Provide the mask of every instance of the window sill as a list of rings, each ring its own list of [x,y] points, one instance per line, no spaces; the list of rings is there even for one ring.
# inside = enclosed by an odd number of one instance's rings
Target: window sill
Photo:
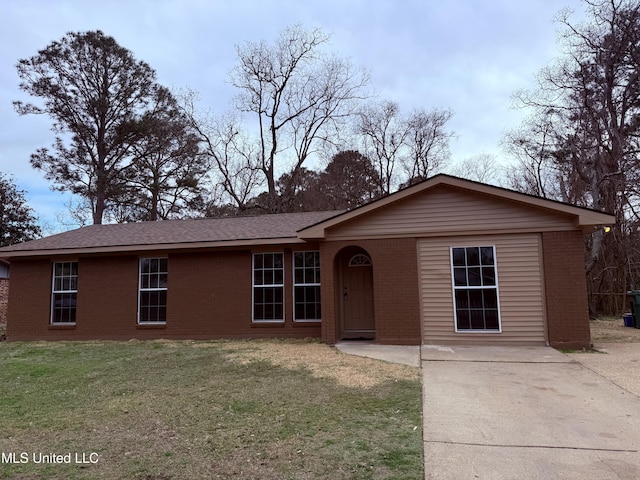
[[[500,330],[456,330],[455,333],[460,334],[499,334],[503,332]]]
[[[166,327],[166,323],[151,323],[149,324],[137,324],[136,327],[138,329],[165,329]]]
[[[49,324],[48,329],[53,330],[72,330],[76,328],[76,324],[75,323],[73,324]]]
[[[294,329],[296,327],[314,327],[321,326],[321,320],[308,320],[304,321],[298,320],[293,322]]]

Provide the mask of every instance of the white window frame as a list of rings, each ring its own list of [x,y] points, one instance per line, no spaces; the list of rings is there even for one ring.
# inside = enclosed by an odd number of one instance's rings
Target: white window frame
[[[76,325],[77,317],[76,319],[77,311],[77,297],[78,289],[77,291],[78,271],[78,261],[62,261],[60,262],[54,262],[52,268],[51,308],[50,313],[50,325]],[[74,321],[60,322],[55,322],[54,319],[55,308],[54,307],[56,295],[75,295],[75,300],[76,304],[73,308],[74,312]],[[68,264],[70,265],[75,264],[75,275],[65,276],[67,275],[57,276],[56,273],[56,269],[57,265],[63,265]],[[68,278],[70,279],[75,278],[75,289],[56,289],[56,279]]]
[[[498,274],[497,249],[495,245],[488,245],[476,245],[454,246],[450,247],[450,262],[452,290],[452,299],[454,315],[454,327],[456,333],[483,334],[498,334],[502,333],[502,327],[500,301],[500,292]],[[456,304],[456,291],[461,290],[488,290],[495,289],[496,295],[496,305],[498,325],[498,329],[458,329],[458,310]],[[485,286],[486,285],[474,286],[457,286],[455,283],[454,260],[454,249],[466,249],[468,248],[492,248],[493,252],[493,266],[495,278],[495,285]],[[465,254],[465,268],[469,268]]]
[[[252,302],[251,306],[252,316],[252,323],[284,323],[286,315],[285,280],[285,257],[283,252],[256,252],[252,254],[252,268],[251,272],[252,282]],[[263,289],[272,288],[279,288],[282,293],[282,318],[266,319],[255,319],[255,297],[256,289]],[[263,284],[256,284],[255,280],[256,276],[256,256],[277,255],[281,257],[282,261],[282,283]],[[273,268],[272,271],[280,270]],[[264,271],[266,269],[262,268],[260,269]],[[273,303],[274,306],[277,303]]]
[[[317,256],[318,265],[318,269],[320,268],[319,264],[320,260],[320,254],[319,250],[308,250],[304,251],[296,251],[292,252],[292,261],[293,283],[293,317],[294,322],[304,323],[305,322],[321,322],[321,311],[320,314],[320,318],[308,319],[296,319],[296,307],[297,303],[296,294],[296,287],[317,287],[318,297],[319,299],[321,294],[320,289],[321,284],[320,281],[308,283],[309,282],[296,283],[296,269],[304,270],[311,267],[306,266],[304,259],[304,255],[308,253],[312,253]],[[296,255],[303,255],[303,266],[298,268],[296,265]],[[304,301],[300,303],[307,304]]]
[[[143,292],[162,292],[160,291],[168,292],[168,261],[168,257],[140,257],[138,264],[138,297],[137,320],[137,325],[166,325],[167,304],[166,306],[168,293],[165,296],[165,303],[164,307],[165,311],[165,320],[151,321],[141,320],[141,301]],[[167,274],[167,285],[164,287],[142,287],[142,274],[143,276],[142,268],[143,262],[148,260],[165,260],[167,264],[166,270],[164,271],[152,272],[159,275],[163,274]]]

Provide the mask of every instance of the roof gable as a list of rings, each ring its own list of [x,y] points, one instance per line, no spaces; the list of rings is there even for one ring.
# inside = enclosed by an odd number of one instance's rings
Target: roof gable
[[[590,210],[505,189],[445,175],[438,175],[432,178],[356,209],[306,228],[298,232],[301,239],[315,239],[386,236],[422,235],[467,234],[508,231],[533,231],[579,229],[588,230],[599,226],[612,224],[615,220],[613,216]]]

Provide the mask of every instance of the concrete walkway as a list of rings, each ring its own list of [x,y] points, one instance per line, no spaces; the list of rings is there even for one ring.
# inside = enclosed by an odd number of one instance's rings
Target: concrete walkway
[[[420,346],[407,346],[385,345],[374,344],[373,342],[356,340],[358,341],[341,341],[334,346],[343,353],[371,358],[417,367],[421,367],[420,354]]]
[[[640,479],[640,399],[556,350],[546,347],[438,347],[422,346],[425,479]]]
[[[451,347],[433,346],[411,347],[378,345],[367,342],[342,342],[335,346],[345,353],[423,367],[423,431],[426,479],[481,479],[488,480],[621,479],[635,480],[640,478],[640,397],[616,385],[611,381],[567,356],[549,347]]]

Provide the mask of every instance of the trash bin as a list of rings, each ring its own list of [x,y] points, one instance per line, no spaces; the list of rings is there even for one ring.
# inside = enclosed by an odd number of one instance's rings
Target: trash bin
[[[634,327],[640,329],[640,290],[635,290],[633,291],[628,291],[627,296],[629,299],[629,303],[632,315],[633,315],[633,321]]]
[[[626,313],[623,315],[624,325],[626,327],[634,327],[634,321],[633,314],[631,313]]]

